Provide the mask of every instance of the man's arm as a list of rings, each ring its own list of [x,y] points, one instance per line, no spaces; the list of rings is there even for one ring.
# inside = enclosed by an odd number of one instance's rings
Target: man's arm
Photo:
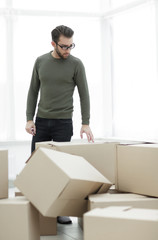
[[[76,79],[75,79],[77,86],[80,98],[81,109],[82,121],[82,125],[80,133],[81,138],[83,138],[83,133],[85,133],[87,137],[89,143],[90,141],[94,142],[94,138],[91,130],[89,126],[90,112],[90,102],[88,86],[86,76],[84,65],[83,66],[82,62],[79,62],[76,72]]]
[[[28,93],[27,100],[27,106],[26,113],[27,121],[26,126],[25,128],[28,133],[34,135],[36,134],[36,127],[33,121],[34,116],[36,107],[37,101],[39,91],[40,83],[37,68],[37,59],[36,61],[33,70],[31,81]]]

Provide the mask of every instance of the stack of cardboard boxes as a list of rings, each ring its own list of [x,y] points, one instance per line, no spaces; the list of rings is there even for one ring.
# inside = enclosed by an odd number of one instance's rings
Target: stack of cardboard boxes
[[[73,216],[80,217],[79,221],[82,225],[82,215],[84,222],[84,240],[99,240],[103,239],[114,240],[124,239],[133,240],[150,239],[154,240],[158,239],[158,176],[157,172],[158,166],[158,144],[145,144],[137,143],[123,144],[106,140],[93,143],[77,142],[66,143],[48,142],[36,143],[36,150],[27,162],[27,164],[17,177],[15,181],[15,185],[24,196],[8,199],[7,155],[0,157],[0,163],[3,167],[3,171],[0,164],[0,198],[7,198],[0,200],[0,239],[35,240],[40,238],[40,230],[44,225],[49,226],[46,220],[54,220],[50,227],[56,226],[56,216]],[[24,234],[20,237],[19,230]],[[11,225],[10,221],[14,222]]]
[[[39,240],[44,223],[48,228],[48,219],[56,219],[57,216],[69,215],[79,217],[83,215],[87,210],[87,205],[88,203],[87,196],[91,194],[106,192],[111,185],[111,182],[107,179],[94,167],[89,163],[84,158],[44,148],[37,148],[21,172],[17,177],[15,181],[15,185],[20,192],[16,192],[16,197],[12,198],[8,198],[8,163],[7,155],[1,157],[1,166],[2,164],[0,175],[3,181],[1,185],[0,191],[2,191],[0,203],[0,239],[11,240],[11,239],[22,240],[20,239],[29,240]],[[44,233],[48,236],[48,231]],[[55,228],[56,226],[56,220],[55,222]]]
[[[39,220],[39,226],[40,236],[44,236],[55,235],[57,234],[57,220],[56,218],[48,217],[44,217],[39,211],[39,217],[38,222]],[[19,196],[23,196],[23,195],[17,188],[15,191],[15,197]]]
[[[15,198],[8,198],[8,151],[6,150],[1,149],[0,152],[0,239],[11,240],[11,239],[22,240],[20,239],[27,240],[38,240],[40,239],[39,226],[39,213],[33,206],[25,197]]]
[[[101,193],[107,191],[111,185],[110,181],[104,177],[104,176],[82,157],[69,154],[40,147],[33,154],[22,171],[17,177],[14,183],[18,188],[30,201],[39,211],[42,215],[47,217],[68,216],[82,216],[87,210],[87,205],[88,201],[86,200],[87,196],[93,193]]]
[[[158,166],[158,144],[143,143],[137,142],[110,142],[104,141],[106,142],[97,142],[93,144],[83,143],[85,144],[73,143],[57,143],[49,142],[37,143],[37,147],[44,147],[58,151],[66,152],[72,154],[82,156],[114,184],[111,190],[106,193],[89,195],[88,200],[87,213],[84,214],[84,240],[103,239],[115,240],[122,239],[149,239],[149,237],[154,240],[158,239],[158,231],[156,227],[154,227],[158,222],[158,176],[157,172]],[[111,225],[110,220],[112,218],[117,219],[117,223],[120,227],[116,230],[113,224]],[[143,233],[144,222],[149,225]],[[110,211],[110,216],[108,219],[105,211]],[[80,218],[78,223],[82,224],[82,219]],[[127,227],[126,229],[124,221],[126,221]],[[110,234],[106,235],[109,229]],[[111,234],[113,230],[115,234]],[[134,222],[137,225],[134,227]],[[131,236],[127,238],[128,234]],[[110,229],[109,225],[111,226],[111,230]]]
[[[120,240],[124,239],[133,240],[146,240],[150,239],[154,240],[158,239],[158,230],[157,226],[158,222],[158,176],[157,172],[158,166],[158,144],[146,144],[126,145],[118,144],[116,148],[115,177],[115,189],[119,192],[124,192],[122,193],[111,192],[101,195],[93,195],[89,197],[89,210],[91,210],[84,215],[84,240],[92,240],[96,239],[100,240],[104,239],[113,240]]]

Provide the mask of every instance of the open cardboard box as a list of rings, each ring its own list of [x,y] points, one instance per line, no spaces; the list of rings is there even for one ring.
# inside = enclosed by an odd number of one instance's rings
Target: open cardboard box
[[[43,216],[51,217],[64,216],[74,216],[79,217],[83,215],[87,210],[87,206],[88,200],[86,200],[87,196],[95,193],[106,192],[110,187],[113,184],[107,179],[87,161],[82,157],[69,154],[61,152],[55,151],[45,148],[37,148],[23,169],[14,182],[15,186],[22,192],[39,211]]]

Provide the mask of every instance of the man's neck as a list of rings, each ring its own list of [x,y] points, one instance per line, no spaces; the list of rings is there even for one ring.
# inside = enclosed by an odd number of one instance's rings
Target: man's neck
[[[55,58],[60,59],[59,55],[54,51],[52,51],[51,55]]]

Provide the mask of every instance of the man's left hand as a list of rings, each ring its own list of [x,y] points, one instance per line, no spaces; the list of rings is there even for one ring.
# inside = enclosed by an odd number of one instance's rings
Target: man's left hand
[[[90,125],[82,125],[80,133],[81,138],[83,138],[83,134],[84,132],[87,136],[87,138],[88,142],[92,142],[90,141],[94,142],[94,138],[91,130],[89,126]]]

